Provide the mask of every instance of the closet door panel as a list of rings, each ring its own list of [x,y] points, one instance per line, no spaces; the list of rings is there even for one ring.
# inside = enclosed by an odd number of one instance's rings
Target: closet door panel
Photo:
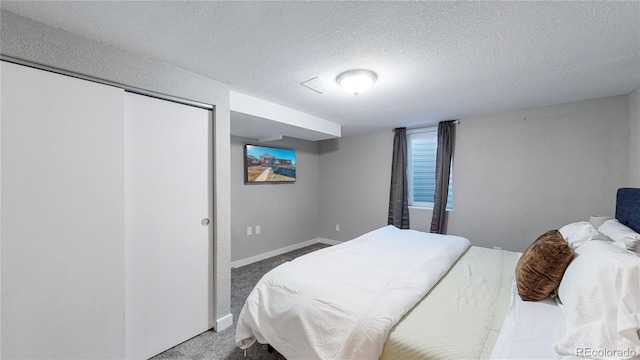
[[[6,62],[1,62],[1,194],[2,358],[122,358],[124,354],[124,165],[123,90]]]
[[[211,112],[206,110],[139,95],[127,93],[125,100],[125,188],[126,210],[125,230],[126,256],[126,358],[148,358],[203,332],[213,327],[212,265],[212,209],[210,188],[212,181],[211,168]],[[209,219],[209,224],[203,224],[203,219]]]

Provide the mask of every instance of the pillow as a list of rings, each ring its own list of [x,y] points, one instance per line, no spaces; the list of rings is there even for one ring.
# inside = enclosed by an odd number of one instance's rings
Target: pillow
[[[607,216],[591,216],[589,220],[589,223],[594,226],[597,230],[605,221],[612,219],[613,219],[613,217]]]
[[[605,240],[609,241],[611,240],[602,234],[592,225],[588,222],[582,221],[569,224],[564,226],[559,230],[563,238],[574,251],[579,246],[591,240]]]
[[[534,301],[541,300],[549,296],[553,290],[557,288],[560,282],[564,272],[570,262],[573,258],[573,251],[564,240],[561,234],[558,230],[550,230],[542,235],[537,239],[527,248],[518,261],[516,268],[516,280],[518,292],[523,301]]]
[[[606,349],[611,354],[599,357],[631,358],[640,353],[640,338],[638,332],[640,328],[640,279],[640,258],[623,249],[616,247],[614,242],[593,241],[584,244],[575,251],[576,255],[566,270],[558,289],[559,300],[563,303],[563,307],[566,317],[566,328],[565,337],[554,345],[556,352],[563,355],[586,356],[584,349]]]
[[[621,242],[625,244],[627,250],[633,251],[640,254],[640,234],[636,232],[632,229],[622,224],[616,219],[612,219],[605,222],[600,226],[599,231],[613,240],[617,242]]]

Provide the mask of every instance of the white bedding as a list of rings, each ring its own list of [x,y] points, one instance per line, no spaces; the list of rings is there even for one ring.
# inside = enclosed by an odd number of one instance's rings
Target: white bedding
[[[399,319],[421,299],[470,245],[469,240],[455,236],[431,234],[410,230],[400,230],[392,226],[387,226],[345,243],[311,253],[277,267],[264,276],[249,295],[238,319],[236,334],[237,346],[247,348],[256,341],[270,344],[289,360],[302,359],[379,359],[389,331]]]
[[[553,344],[564,337],[565,331],[565,315],[562,309],[557,305],[556,301],[549,297],[540,301],[522,301],[517,292],[516,283],[514,280],[512,287],[511,303],[509,312],[502,326],[500,334],[490,358],[495,359],[570,359],[559,355],[554,351]]]
[[[566,270],[558,290],[559,297],[562,302],[566,317],[566,333],[564,338],[559,340],[555,345],[556,352],[561,354],[583,356],[585,349],[589,348],[606,351],[613,357],[627,359],[640,355],[640,339],[639,335],[640,323],[640,257],[622,248],[615,246],[611,241],[589,241],[575,250],[576,256]]]
[[[498,339],[489,359],[542,359],[581,360],[593,358],[585,355],[602,349],[592,346],[585,347],[582,351],[584,356],[580,357],[557,354],[554,348],[554,344],[563,339],[566,333],[566,326],[565,313],[555,300],[549,297],[540,301],[522,301],[518,295],[515,280],[512,287],[511,307],[502,327]],[[640,360],[640,354],[635,359]]]

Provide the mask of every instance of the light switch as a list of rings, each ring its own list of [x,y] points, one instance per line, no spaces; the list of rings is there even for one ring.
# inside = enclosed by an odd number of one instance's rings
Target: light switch
[[[252,234],[252,228],[253,227],[249,226],[247,228],[247,236],[251,236]]]
[[[255,234],[257,235],[261,234],[261,227],[259,226],[255,226]]]

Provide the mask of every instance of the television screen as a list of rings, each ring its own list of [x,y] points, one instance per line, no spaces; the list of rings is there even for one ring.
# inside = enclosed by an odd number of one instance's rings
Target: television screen
[[[246,144],[244,153],[245,159],[245,183],[250,184],[273,183],[291,183],[296,181],[296,157],[295,150],[283,148],[253,145]]]

